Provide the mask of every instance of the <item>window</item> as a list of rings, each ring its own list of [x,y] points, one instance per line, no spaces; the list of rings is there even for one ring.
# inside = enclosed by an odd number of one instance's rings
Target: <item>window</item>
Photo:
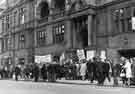
[[[14,26],[13,25],[13,21],[12,14],[10,14],[9,19],[10,27]]]
[[[2,48],[2,52],[4,52],[4,39],[2,39],[2,46],[1,44]]]
[[[48,17],[49,13],[49,7],[47,2],[42,2],[40,5],[41,9],[40,7],[40,16],[41,18]]]
[[[11,44],[12,46],[11,41],[11,36],[8,36],[7,40],[8,48],[9,49],[11,49]]]
[[[46,31],[41,31],[37,32],[37,34],[38,46],[45,46],[46,44],[46,37],[47,35]]]
[[[60,11],[64,10],[65,8],[65,2],[67,1],[63,0],[55,0],[55,8],[60,9]]]
[[[124,17],[125,13],[125,9],[123,8],[119,9],[114,10],[114,13],[113,14],[116,21],[117,19],[118,21],[119,17]]]
[[[117,10],[114,10],[113,14],[114,22],[114,26],[116,31],[118,32],[119,30],[119,21],[120,17],[119,19],[120,10],[119,9],[115,9]]]
[[[60,24],[53,27],[53,42],[56,43],[60,43],[64,41],[64,38],[65,28],[64,24]]]
[[[10,25],[9,20],[9,15],[7,15],[6,18],[6,29],[9,29]]]
[[[127,18],[127,21],[128,31],[132,31],[132,22],[130,17],[128,20]]]
[[[2,19],[2,32],[4,32],[4,24],[5,26],[4,21],[4,16]]]
[[[24,24],[25,16],[25,8],[20,8],[19,13],[19,24]]]
[[[119,10],[120,17],[124,17],[124,8],[123,8]]]
[[[116,31],[119,31],[119,20],[115,20],[114,24],[115,26]]]
[[[126,10],[126,17],[131,17],[131,16],[132,11],[131,13],[132,9],[131,7],[127,7]]]
[[[15,27],[16,23],[17,12],[14,12],[14,19],[13,17],[14,21],[14,25]]]
[[[19,39],[19,48],[24,48],[25,46],[25,35],[24,34],[20,34]]]
[[[135,15],[135,6],[133,9],[133,18]]]
[[[114,21],[116,30],[119,31],[120,29],[120,32],[128,32],[132,31],[132,20],[131,22],[132,15],[131,14],[135,15],[135,12],[131,10],[134,8],[130,7],[127,7],[123,8],[114,10],[113,17],[114,15]]]
[[[125,32],[125,20],[123,18],[121,21],[121,32]]]
[[[8,49],[8,37],[6,35],[4,39],[3,37],[3,51],[7,51]]]
[[[119,19],[119,10],[118,9],[114,11],[114,19],[117,20]]]

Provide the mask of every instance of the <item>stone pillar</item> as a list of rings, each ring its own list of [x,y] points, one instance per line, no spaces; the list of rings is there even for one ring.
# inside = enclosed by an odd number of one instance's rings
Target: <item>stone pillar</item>
[[[92,31],[93,33],[92,28],[92,15],[88,15],[88,46],[91,46],[92,44]]]
[[[34,47],[37,47],[38,46],[37,39],[37,31],[35,29],[34,34],[34,45],[35,43]]]
[[[73,40],[72,28],[71,30],[72,26],[72,22],[69,20],[67,20],[65,26],[66,26],[65,30],[66,28],[65,32],[66,30],[65,35],[66,38],[65,39],[67,42],[66,46],[67,48],[71,48],[73,44],[72,42]]]
[[[48,37],[47,38],[46,40],[48,41],[46,41],[47,45],[53,44],[53,23],[52,25],[48,25],[47,28],[47,32],[46,32]]]
[[[73,41],[72,39],[73,43],[73,48],[77,47],[76,46],[76,29],[75,22],[73,22],[72,29],[73,34],[72,32],[73,36],[72,34],[73,38]]]
[[[74,32],[73,30],[74,34],[73,36],[74,38],[74,47],[77,48],[81,48],[82,46],[82,41],[79,40],[81,40],[79,34],[78,34],[80,31],[80,23],[78,21],[74,23]]]

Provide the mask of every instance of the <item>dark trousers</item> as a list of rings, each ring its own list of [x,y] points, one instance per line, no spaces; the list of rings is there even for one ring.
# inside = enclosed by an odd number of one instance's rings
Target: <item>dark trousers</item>
[[[92,81],[90,82],[93,83],[95,76],[94,78],[94,73],[92,72],[88,72],[88,80]]]
[[[34,79],[35,82],[37,82],[39,77],[37,76],[35,76]]]
[[[103,85],[105,78],[105,74],[104,76],[103,72],[99,72],[98,79],[98,84],[99,84]]]
[[[18,81],[18,76],[20,75],[16,74],[15,75],[15,80]]]
[[[46,77],[48,77],[48,81],[51,82],[55,82],[56,80],[56,73],[52,72],[48,72],[48,76]]]

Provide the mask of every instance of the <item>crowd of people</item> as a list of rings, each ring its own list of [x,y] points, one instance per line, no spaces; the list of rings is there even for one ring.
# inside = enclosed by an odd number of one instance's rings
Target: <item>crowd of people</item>
[[[2,79],[9,78],[13,78],[17,81],[21,79],[29,80],[33,80],[36,82],[42,79],[44,81],[54,82],[58,79],[64,78],[67,80],[88,80],[92,83],[94,82],[92,81],[97,81],[98,86],[99,85],[103,85],[106,78],[110,82],[111,82],[111,78],[113,78],[114,85],[118,85],[118,78],[122,78],[121,79],[125,85],[130,85],[135,83],[134,79],[135,77],[135,72],[134,74],[135,69],[135,65],[131,59],[125,59],[121,62],[123,63],[117,63],[115,64],[109,59],[102,60],[101,58],[95,57],[91,60],[87,61],[88,60],[83,60],[79,62],[74,62],[70,61],[70,60],[63,64],[58,63],[54,62],[50,64],[51,63],[47,63],[39,66],[37,63],[33,63],[30,65],[16,65],[10,69],[1,69],[0,74]]]
[[[126,58],[122,59],[122,62],[120,64],[120,76],[123,82],[123,84],[128,85],[130,85],[132,80],[135,80],[133,79],[135,75],[135,67],[134,60],[132,59],[127,59]]]

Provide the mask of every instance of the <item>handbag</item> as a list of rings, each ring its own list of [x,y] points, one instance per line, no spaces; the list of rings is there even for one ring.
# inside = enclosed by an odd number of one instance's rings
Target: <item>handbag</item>
[[[125,75],[124,70],[122,70],[120,74],[120,77],[126,77],[126,73]]]

